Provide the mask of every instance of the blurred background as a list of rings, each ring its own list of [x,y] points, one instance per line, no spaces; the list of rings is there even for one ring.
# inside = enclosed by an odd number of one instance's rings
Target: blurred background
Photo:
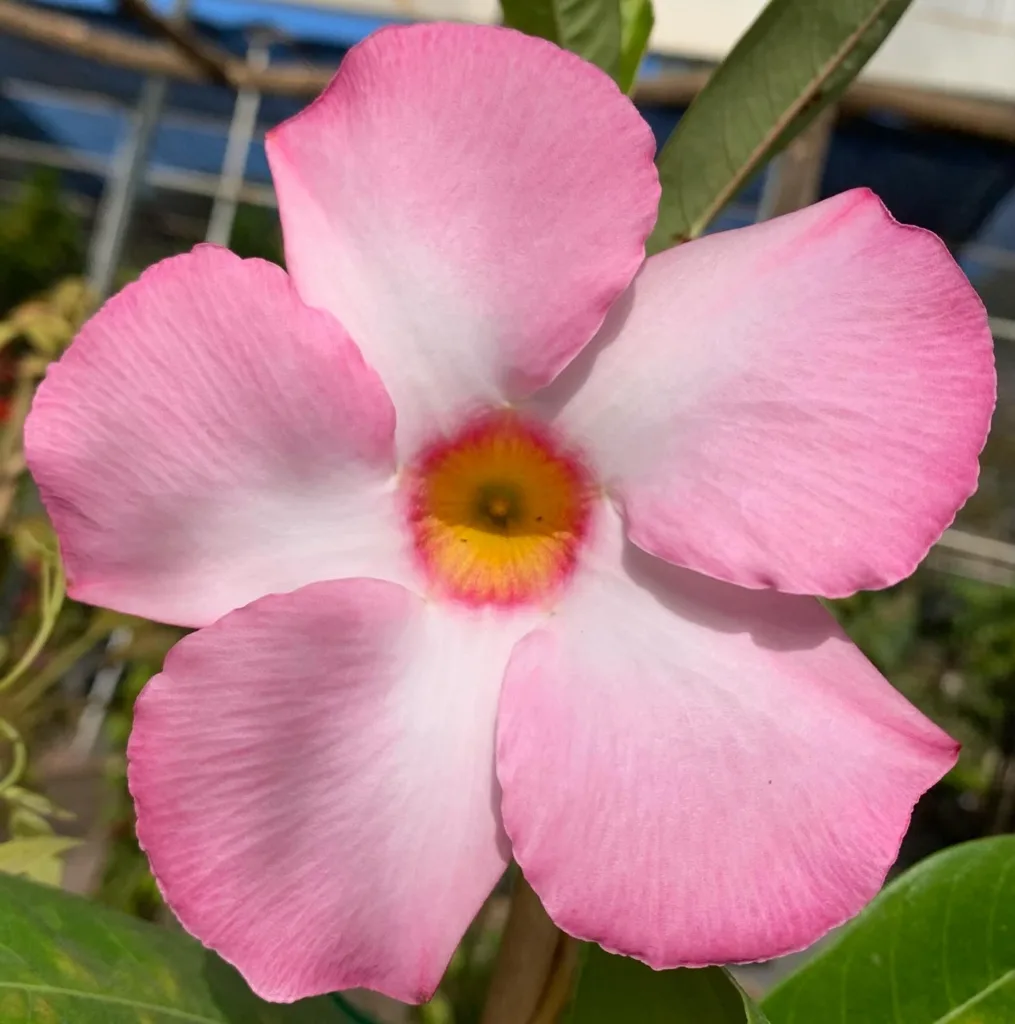
[[[209,239],[242,254],[285,262],[263,142],[264,132],[319,93],[350,46],[389,21],[442,17],[493,21],[499,13],[493,0],[321,0],[315,5],[249,0],[0,0],[0,654],[5,683],[0,683],[0,830],[0,868],[68,888],[149,920],[167,917],[136,841],[124,777],[124,751],[133,700],[182,631],[58,600],[53,538],[24,467],[20,432],[35,384],[95,305],[151,263]],[[898,219],[933,230],[945,240],[983,297],[996,341],[1001,394],[978,492],[914,577],[891,590],[831,604],[849,633],[898,688],[964,744],[960,764],[917,808],[899,867],[969,837],[1015,830],[1015,0],[915,0],[895,32],[835,110],[820,118],[736,197],[711,228],[724,230],[783,213],[852,187],[871,186]],[[656,29],[633,96],[662,144],[710,72],[762,7],[760,0],[656,0]],[[505,909],[495,896],[467,937],[436,1000],[418,1011],[372,1006],[377,1019],[459,1024],[475,1021]],[[759,991],[779,972],[779,965],[746,971],[745,984]]]

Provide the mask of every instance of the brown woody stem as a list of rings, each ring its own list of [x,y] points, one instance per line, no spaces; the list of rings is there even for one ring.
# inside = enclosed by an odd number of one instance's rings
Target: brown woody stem
[[[555,1024],[567,1003],[574,964],[574,943],[552,923],[533,890],[519,873],[515,880],[510,909],[483,1015],[481,1024]]]

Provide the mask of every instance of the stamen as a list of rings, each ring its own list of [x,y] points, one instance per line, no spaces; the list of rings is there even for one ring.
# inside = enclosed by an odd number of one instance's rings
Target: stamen
[[[587,472],[575,456],[560,449],[542,427],[524,422],[513,414],[493,413],[469,424],[455,437],[426,449],[409,474],[409,518],[418,557],[439,592],[472,604],[514,604],[543,599],[569,579],[587,526],[590,486]]]

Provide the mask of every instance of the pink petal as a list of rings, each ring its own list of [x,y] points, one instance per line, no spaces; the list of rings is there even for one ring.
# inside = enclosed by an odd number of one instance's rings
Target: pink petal
[[[395,584],[363,579],[321,583],[259,600],[179,642],[138,700],[128,753],[130,786],[138,809],[138,835],[170,905],[187,929],[239,968],[258,995],[280,1002],[361,985],[410,1002],[432,994],[460,937],[507,863],[492,762],[495,707],[504,665],[524,623],[460,614],[452,618]]]
[[[871,192],[858,189],[778,220],[705,238],[651,258],[605,327],[594,366],[584,359],[562,378],[556,400],[584,380],[560,418],[564,428],[587,442],[625,510],[631,540],[664,559],[744,586],[834,596],[892,584],[912,571],[977,485],[977,458],[988,429],[996,389],[991,340],[982,304],[939,240],[927,231],[897,224]]]
[[[265,593],[289,590],[315,580],[362,574],[402,581],[411,571],[401,549],[400,526],[392,494],[394,411],[381,383],[332,317],[303,305],[280,268],[259,260],[242,261],[225,250],[203,245],[191,253],[159,263],[104,306],[85,328],[39,389],[25,432],[29,463],[59,535],[74,598],[157,619],[198,626]]]
[[[643,244],[655,221],[658,193],[652,133],[607,75],[567,52],[511,30],[458,23],[385,28],[351,50],[327,91],[309,108],[269,134],[267,145],[283,221],[288,266],[304,299],[335,312],[381,375],[397,406],[400,450],[409,451],[430,432],[452,427],[471,407],[495,404],[545,384],[584,346],[643,261]]]
[[[629,545],[621,552],[621,524],[613,516],[607,550],[546,627],[521,640],[508,665],[499,711],[497,757],[504,823],[516,859],[554,921],[568,933],[665,968],[764,959],[804,947],[857,911],[877,892],[896,854],[915,800],[955,762],[956,745],[893,690],[812,599],[744,590],[665,564]]]

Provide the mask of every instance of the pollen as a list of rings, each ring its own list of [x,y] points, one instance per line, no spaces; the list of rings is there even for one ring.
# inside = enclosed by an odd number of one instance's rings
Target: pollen
[[[459,434],[427,448],[408,473],[409,519],[417,555],[435,589],[446,596],[474,605],[512,605],[544,601],[558,591],[572,574],[587,530],[590,495],[589,475],[577,456],[564,450],[541,426],[528,423],[511,413],[495,413],[469,423]]]

